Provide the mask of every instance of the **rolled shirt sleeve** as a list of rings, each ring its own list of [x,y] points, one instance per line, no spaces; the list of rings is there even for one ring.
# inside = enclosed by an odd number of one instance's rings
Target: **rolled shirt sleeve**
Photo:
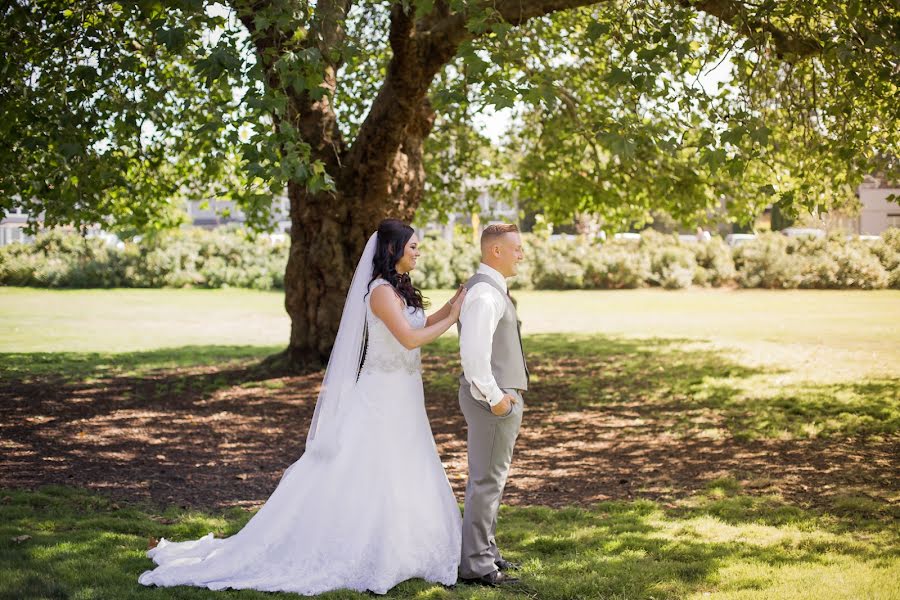
[[[487,283],[479,283],[472,287],[466,297],[460,315],[461,330],[460,335],[460,353],[462,366],[465,378],[471,384],[470,389],[474,398],[486,400],[492,407],[502,400],[504,393],[498,386],[491,370],[491,360],[493,336],[505,309],[505,301],[500,297],[500,293]]]

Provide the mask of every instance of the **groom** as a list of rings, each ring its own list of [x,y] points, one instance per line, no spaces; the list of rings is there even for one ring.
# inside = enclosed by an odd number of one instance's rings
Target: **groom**
[[[468,474],[463,521],[460,578],[465,582],[494,586],[519,581],[506,573],[518,566],[503,559],[495,541],[497,515],[524,409],[523,393],[527,388],[529,375],[525,361],[516,309],[508,292],[506,278],[516,275],[518,263],[524,258],[517,225],[497,224],[486,227],[481,236],[481,262],[475,275],[464,284],[468,291],[459,317],[459,339],[463,374],[460,378],[459,403],[467,423]]]

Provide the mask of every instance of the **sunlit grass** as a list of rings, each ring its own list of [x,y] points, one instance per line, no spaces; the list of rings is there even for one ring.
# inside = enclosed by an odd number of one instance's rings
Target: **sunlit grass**
[[[807,598],[821,600],[844,598],[897,599],[900,558],[896,522],[889,513],[813,512],[785,505],[777,498],[746,497],[732,479],[710,483],[705,492],[668,506],[646,501],[601,503],[590,509],[502,508],[499,537],[508,557],[522,563],[523,586],[514,590],[489,590],[461,585],[448,589],[421,581],[406,582],[390,592],[388,598],[533,598],[566,600],[575,598],[622,599],[699,598]],[[186,587],[162,589],[145,588],[137,584],[138,575],[153,564],[145,555],[149,538],[191,539],[212,531],[217,536],[233,535],[253,514],[237,508],[220,515],[170,510],[161,513],[143,506],[117,504],[87,492],[49,485],[37,492],[0,490],[0,593],[10,598],[289,598],[297,596],[246,591],[221,593]],[[334,592],[322,598],[367,598],[365,594]]]
[[[676,292],[644,289],[607,291],[515,291],[526,335],[545,333],[595,333],[625,337],[660,337],[690,339],[735,354],[742,364],[787,366],[786,378],[838,381],[868,376],[897,376],[900,362],[900,290],[740,290],[700,289]],[[290,328],[282,293],[235,289],[207,290],[148,289],[58,290],[27,288],[0,288],[0,352],[129,352],[196,345],[273,346],[286,344]],[[425,291],[436,308],[446,301],[451,291]],[[830,365],[825,372],[820,367],[824,362]]]

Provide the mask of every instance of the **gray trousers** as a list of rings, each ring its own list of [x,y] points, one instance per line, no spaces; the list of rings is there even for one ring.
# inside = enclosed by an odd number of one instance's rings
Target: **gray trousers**
[[[502,495],[508,476],[515,442],[519,433],[524,407],[521,391],[513,389],[502,390],[518,399],[511,413],[500,418],[491,412],[489,403],[474,398],[471,394],[468,382],[461,383],[459,393],[459,403],[467,423],[468,475],[463,518],[461,559],[459,573],[461,578],[477,578],[497,570],[495,561],[502,559],[495,538],[498,512]]]

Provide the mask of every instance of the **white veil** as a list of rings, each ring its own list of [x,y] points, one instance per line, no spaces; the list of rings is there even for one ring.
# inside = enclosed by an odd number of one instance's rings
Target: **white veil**
[[[307,437],[306,452],[321,456],[331,455],[337,446],[343,414],[347,407],[349,393],[356,383],[364,348],[366,325],[366,308],[365,297],[373,272],[373,262],[377,239],[377,232],[370,236],[358,263],[347,294],[339,327],[330,356]]]

